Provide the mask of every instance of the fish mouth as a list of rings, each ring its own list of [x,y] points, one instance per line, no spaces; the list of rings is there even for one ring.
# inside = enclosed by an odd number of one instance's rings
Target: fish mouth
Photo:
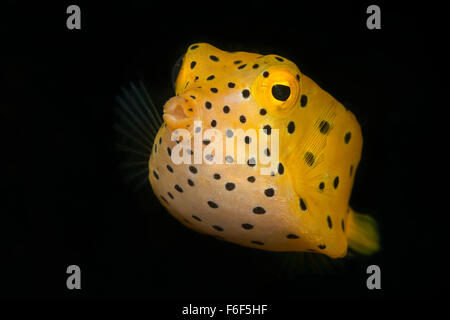
[[[194,113],[194,107],[192,102],[185,98],[181,96],[175,96],[168,100],[164,106],[164,112],[163,117],[164,121],[172,130],[180,128],[184,128],[189,130],[192,126]]]

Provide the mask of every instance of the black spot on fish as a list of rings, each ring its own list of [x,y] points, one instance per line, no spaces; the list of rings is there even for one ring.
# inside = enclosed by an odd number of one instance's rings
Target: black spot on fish
[[[258,64],[254,64],[252,67],[254,69],[256,69],[260,66]]]
[[[235,184],[230,182],[226,183],[225,186],[226,190],[231,191],[234,189],[235,189]]]
[[[213,175],[214,179],[219,180],[221,178],[220,174],[216,173]]]
[[[326,248],[326,245],[322,244],[317,246],[319,247],[318,248],[323,250],[324,249]]]
[[[223,109],[224,114],[225,113],[229,113],[230,111],[230,110],[229,106],[224,106]]]
[[[263,77],[267,78],[269,76],[269,72],[268,71],[264,71],[263,73]]]
[[[301,107],[305,107],[307,105],[308,99],[306,95],[302,95],[300,101]]]
[[[271,129],[272,129],[270,125],[265,125],[263,128],[263,129],[265,133],[265,134],[270,135],[271,135]]]
[[[196,61],[192,61],[190,65],[190,68],[193,69],[194,69],[194,68],[196,65]]]
[[[312,166],[314,164],[315,160],[315,156],[310,152],[306,152],[304,158],[305,161],[308,166]]]
[[[211,126],[214,127],[216,127],[217,123],[217,121],[216,120],[212,120],[211,122]]]
[[[206,100],[205,105],[206,109],[211,109],[212,107],[212,106],[211,102],[207,101]]]
[[[324,182],[320,182],[319,186],[319,190],[322,191],[324,190],[325,186]]]
[[[259,111],[260,115],[266,115],[267,113],[266,109],[265,110],[264,108],[260,109],[260,113]]]
[[[189,166],[189,171],[193,173],[194,174],[196,174],[198,172],[196,167],[192,166]]]
[[[345,226],[343,218],[341,221],[341,227],[343,232],[345,232]]]
[[[300,237],[294,234],[288,234],[286,237],[289,239],[297,239]]]
[[[194,49],[198,48],[198,45],[194,45],[192,46],[191,46],[190,50],[194,50]]]
[[[301,210],[306,211],[307,209],[307,207],[305,202],[301,197],[299,200],[299,203]]]
[[[345,135],[344,140],[346,144],[348,144],[351,138],[351,132],[347,132]]]
[[[235,83],[231,82],[229,82],[228,85],[229,88],[234,88],[235,87]]]
[[[326,121],[321,121],[321,123],[319,125],[319,129],[322,134],[326,134],[328,133],[330,128],[330,124]]]
[[[245,123],[246,121],[246,117],[243,115],[241,115],[239,119],[241,123]]]
[[[277,56],[275,57],[278,61],[282,62],[285,60],[280,57]]]
[[[333,182],[333,185],[335,189],[337,189],[339,182],[339,178],[340,177],[336,176]]]
[[[273,188],[269,188],[264,191],[264,192],[267,197],[270,197],[274,196],[275,191],[274,190]]]
[[[153,170],[153,174],[156,179],[159,180],[159,176],[155,170]]]
[[[278,172],[281,176],[284,172],[284,167],[282,163],[279,163],[278,166]]]
[[[222,232],[224,229],[222,227],[215,225],[211,226],[216,230]]]
[[[232,63],[236,65],[241,63],[243,61],[239,60],[237,60]]]
[[[240,66],[239,65],[238,69],[242,69],[245,68],[246,64],[244,64]]]
[[[327,223],[329,228],[332,229],[332,221],[330,216],[328,214],[327,219]]]
[[[210,88],[211,92],[216,93],[218,92],[218,89],[216,88],[211,88],[211,90]]]
[[[244,89],[242,92],[242,96],[245,98],[248,98],[250,95],[250,91],[248,89]]]
[[[168,202],[161,194],[160,197],[164,202],[168,203]]]
[[[210,207],[213,208],[218,208],[218,206],[215,202],[211,201],[209,201],[207,202]]]
[[[250,144],[251,142],[251,137],[247,136],[245,136],[244,140],[246,144]]]
[[[212,61],[217,62],[219,61],[219,58],[213,55],[210,55],[209,57]]]
[[[183,191],[183,190],[179,185],[175,185],[174,187],[178,192],[182,193]]]
[[[258,207],[260,206],[253,208],[253,213],[258,214],[262,214],[266,213],[265,209],[262,207]]]
[[[256,182],[255,181],[255,177],[253,176],[251,176],[247,178],[248,181],[252,183]]]
[[[173,173],[173,168],[169,165],[166,166],[169,172]]]
[[[260,241],[251,241],[251,243],[259,245],[264,245],[264,243]]]
[[[242,228],[247,229],[245,230],[249,230],[253,229],[254,226],[250,224],[246,223],[244,223],[243,225],[242,223]]]
[[[169,146],[167,149],[167,151],[170,158],[171,155],[171,150]]]
[[[248,166],[253,167],[256,165],[256,160],[253,156],[252,158],[248,159],[247,164]]]
[[[207,81],[212,80],[216,77],[214,75],[210,75],[206,80],[209,80]]]
[[[194,215],[192,215],[192,218],[200,222],[202,221],[200,218]]]
[[[172,199],[174,199],[174,197],[169,191],[168,193],[169,197]]]
[[[295,130],[295,123],[292,121],[290,121],[287,127],[288,133],[292,134]]]
[[[189,186],[193,187],[194,186],[194,182],[190,179],[187,180]]]

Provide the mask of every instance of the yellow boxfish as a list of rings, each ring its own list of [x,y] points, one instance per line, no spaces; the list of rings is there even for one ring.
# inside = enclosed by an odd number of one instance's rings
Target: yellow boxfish
[[[125,90],[125,99],[118,98],[122,108],[119,112],[127,121],[118,128],[125,136],[137,140],[144,149],[146,178],[162,205],[178,220],[188,228],[239,245],[272,251],[288,251],[322,253],[332,258],[345,257],[348,247],[361,254],[372,254],[380,248],[375,220],[367,215],[357,213],[348,205],[357,168],[360,160],[363,140],[360,126],[354,114],[302,73],[294,63],[278,55],[262,55],[244,52],[226,52],[204,42],[190,45],[175,71],[174,80],[176,95],[166,102],[162,119],[156,108],[149,107],[151,101],[144,87]],[[131,150],[132,146],[122,143],[122,150]],[[200,135],[212,129],[214,134],[210,136]],[[174,152],[182,161],[174,162]],[[267,174],[262,172],[261,168],[268,168]]]

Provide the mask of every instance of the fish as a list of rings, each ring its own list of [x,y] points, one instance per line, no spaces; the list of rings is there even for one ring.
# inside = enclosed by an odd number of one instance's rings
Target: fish
[[[362,130],[354,114],[306,75],[302,73],[295,63],[277,54],[262,55],[257,53],[223,51],[207,43],[195,43],[190,45],[175,67],[173,75],[174,95],[163,105],[163,113],[154,105],[144,85],[131,84],[130,89],[123,89],[123,97],[118,97],[120,118],[125,120],[116,127],[123,137],[119,149],[144,157],[128,166],[143,183],[148,183],[163,207],[183,225],[197,232],[242,246],[276,252],[301,252],[325,255],[333,259],[345,257],[349,250],[365,255],[372,255],[381,248],[376,220],[369,215],[354,211],[349,204],[355,177],[361,157],[363,143]],[[134,168],[139,163],[141,170]]]

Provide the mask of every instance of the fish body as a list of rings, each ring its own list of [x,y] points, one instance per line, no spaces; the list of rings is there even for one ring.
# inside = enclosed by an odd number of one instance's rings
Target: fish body
[[[294,63],[283,57],[242,52],[226,52],[205,43],[196,43],[187,48],[175,84],[175,95],[164,106],[163,123],[156,134],[148,166],[148,178],[155,194],[167,211],[188,228],[239,245],[272,251],[294,251],[322,253],[332,258],[345,257],[349,246],[362,253],[369,254],[378,250],[378,236],[373,218],[355,212],[348,206],[356,171],[360,160],[363,141],[360,126],[354,114],[302,73]],[[174,164],[174,153],[186,161]],[[218,134],[209,136],[197,135],[209,130]],[[223,153],[212,146],[223,146]],[[177,135],[182,131],[188,135]]]

